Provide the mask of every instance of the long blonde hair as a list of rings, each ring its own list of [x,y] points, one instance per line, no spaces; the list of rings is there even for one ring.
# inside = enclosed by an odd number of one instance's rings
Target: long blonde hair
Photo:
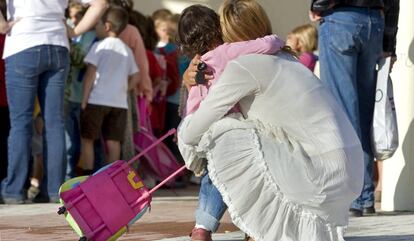
[[[262,6],[254,0],[226,0],[222,5],[219,11],[222,31],[223,33],[223,40],[226,42],[234,42],[251,40],[272,34],[272,29],[270,21]]]
[[[301,49],[304,52],[312,52],[316,50],[318,46],[317,47],[318,41],[318,33],[316,27],[310,24],[306,24],[306,25],[299,26],[292,30],[291,34],[298,39]]]

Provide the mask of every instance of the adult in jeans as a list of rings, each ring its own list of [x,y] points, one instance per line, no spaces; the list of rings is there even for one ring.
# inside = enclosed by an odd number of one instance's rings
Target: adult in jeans
[[[43,189],[48,195],[51,202],[57,201],[59,187],[64,180],[66,167],[63,107],[64,86],[69,68],[69,46],[66,26],[63,20],[65,10],[68,4],[68,0],[59,0],[46,2],[38,0],[29,1],[8,1],[8,23],[1,14],[0,21],[0,29],[2,33],[8,32],[3,57],[6,63],[6,87],[10,113],[11,129],[8,141],[9,148],[8,152],[9,162],[7,177],[1,184],[1,193],[5,203],[19,204],[24,202],[23,188],[27,177],[30,155],[30,146],[32,134],[32,114],[36,95],[38,96],[45,125],[44,136],[44,162],[45,174]],[[71,35],[78,35],[93,27],[106,8],[106,0],[81,0],[85,4],[90,4],[90,8],[76,28],[69,31]]]
[[[354,216],[361,216],[365,214],[374,213],[373,154],[371,149],[370,134],[375,98],[376,83],[375,72],[377,60],[382,56],[395,56],[396,37],[399,6],[399,0],[313,0],[311,4],[310,18],[314,21],[320,21],[319,36],[319,53],[321,80],[327,84],[344,109],[359,137],[364,151],[364,184],[361,194],[351,205],[350,214]]]

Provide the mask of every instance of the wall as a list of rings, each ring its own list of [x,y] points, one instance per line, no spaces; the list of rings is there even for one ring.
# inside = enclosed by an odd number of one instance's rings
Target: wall
[[[258,2],[265,8],[271,20],[274,32],[283,38],[285,38],[288,32],[295,27],[309,22],[308,13],[309,1],[299,0],[288,1],[284,0],[283,1],[267,0],[259,0]],[[223,1],[221,0],[193,0],[189,1],[179,0],[134,0],[135,5],[135,9],[145,14],[150,14],[157,9],[162,8],[167,8],[171,10],[175,13],[179,13],[186,7],[193,4],[202,4],[207,5],[216,10],[217,10]]]
[[[401,210],[399,211],[407,210],[414,211],[414,93],[414,17],[413,13],[414,9],[414,0],[400,0],[400,10],[399,29],[397,37],[397,56],[398,60],[395,65],[393,71],[392,76],[394,87],[394,95],[398,121],[399,133],[400,147],[396,153],[391,159],[384,161],[384,170],[382,200],[382,209],[388,211]]]

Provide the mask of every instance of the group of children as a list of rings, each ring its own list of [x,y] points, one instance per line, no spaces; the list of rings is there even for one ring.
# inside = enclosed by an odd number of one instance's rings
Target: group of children
[[[142,37],[145,46],[153,92],[152,96],[150,122],[155,135],[162,135],[167,129],[176,128],[181,120],[179,113],[181,78],[190,62],[189,58],[180,52],[176,44],[177,27],[180,16],[166,9],[156,10],[152,16],[146,16],[132,9],[132,1],[124,1],[130,3],[129,9],[124,6],[111,7],[101,19],[93,30],[71,40],[71,68],[67,83],[65,99],[65,120],[68,164],[68,177],[90,174],[105,163],[124,158],[130,158],[132,154],[124,154],[125,145],[130,152],[135,153],[132,141],[132,134],[138,130],[135,89],[140,79],[137,52],[130,43],[130,39],[126,41],[119,36],[134,26]],[[310,24],[295,29],[289,34],[287,44],[298,54],[300,61],[313,70],[317,58],[313,53],[316,49],[317,36],[315,28]],[[34,128],[34,132],[39,134],[33,140],[33,147],[34,165],[28,196],[33,199],[38,193],[41,180],[41,119],[36,115]],[[192,113],[198,106],[208,90],[205,86],[198,86],[190,90],[183,115]],[[262,53],[270,53],[281,47],[281,43],[273,45],[277,38],[270,36],[251,42],[252,49],[244,49],[248,52],[263,47]],[[69,5],[67,13],[68,25],[76,26],[82,18],[87,9],[76,1]],[[224,68],[215,65],[215,59],[220,57],[211,55],[202,59],[215,71],[217,77]],[[174,139],[172,137],[166,140],[167,145],[179,160],[180,155]],[[127,125],[134,126],[128,131],[124,131]],[[235,47],[234,51],[240,51]]]
[[[151,112],[151,122],[155,135],[161,135],[166,130],[177,127],[180,121],[178,113],[180,77],[188,64],[188,59],[178,54],[178,48],[173,42],[179,15],[174,15],[168,10],[164,9],[154,12],[153,16],[146,16],[132,9],[132,1],[119,1],[129,6],[121,5],[112,5],[102,17],[95,28],[86,33],[71,40],[71,67],[65,91],[65,120],[68,168],[68,178],[83,175],[89,175],[106,163],[123,158],[127,159],[136,153],[132,139],[133,134],[139,130],[138,114],[136,104],[138,96],[136,91],[138,84],[142,79],[139,73],[141,67],[138,59],[144,57],[148,59],[149,72],[152,83],[152,103],[148,102]],[[34,128],[34,133],[38,133],[33,140],[33,156],[34,160],[33,171],[28,192],[29,199],[34,199],[39,192],[41,180],[41,144],[41,126],[37,124]],[[67,24],[76,27],[86,11],[86,7],[75,1],[70,3],[67,13]],[[166,143],[178,158],[179,152],[174,141],[171,137]],[[146,52],[137,51],[139,44],[145,45]],[[35,119],[35,123],[41,123],[41,118],[37,115]],[[125,127],[130,125],[130,129]]]

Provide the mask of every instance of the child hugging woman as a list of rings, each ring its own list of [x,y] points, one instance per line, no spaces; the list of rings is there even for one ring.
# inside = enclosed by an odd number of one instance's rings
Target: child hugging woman
[[[178,143],[188,168],[197,173],[202,173],[207,165],[208,176],[204,176],[200,192],[199,207],[196,213],[196,226],[191,235],[193,241],[211,241],[211,233],[217,228],[218,222],[227,205],[233,221],[240,229],[257,241],[281,240],[304,241],[343,241],[343,233],[348,221],[348,210],[351,203],[361,192],[363,180],[363,154],[361,144],[346,115],[331,93],[312,73],[287,51],[278,51],[275,55],[257,54],[258,51],[241,56],[231,51],[231,45],[243,44],[248,47],[248,43],[223,44],[219,38],[212,38],[208,26],[222,27],[223,40],[234,42],[262,38],[271,32],[270,22],[262,7],[255,0],[226,0],[220,9],[221,22],[213,11],[199,5],[192,6],[184,10],[179,26],[179,38],[183,48],[200,54],[215,76],[207,76],[210,84],[194,87],[203,99],[193,112],[189,111],[179,128]],[[196,57],[187,71],[185,83],[194,86],[195,70],[199,62]],[[216,52],[212,57],[221,56],[218,60],[228,61],[209,64],[207,56],[211,51]],[[262,27],[268,26],[262,35],[251,36]],[[222,72],[217,72],[219,66],[226,66]],[[218,208],[222,197],[225,204]],[[210,185],[208,189],[203,188],[203,184]],[[203,182],[209,176],[211,181]],[[240,45],[241,50],[248,49]],[[214,190],[219,193],[211,195]]]

